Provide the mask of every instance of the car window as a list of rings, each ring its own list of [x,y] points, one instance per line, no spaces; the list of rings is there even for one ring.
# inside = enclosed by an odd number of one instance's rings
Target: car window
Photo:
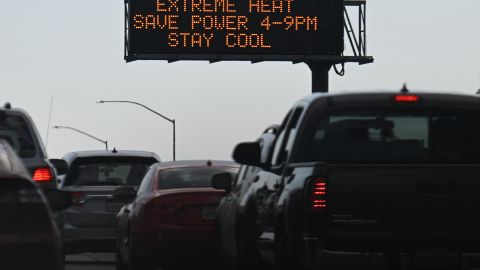
[[[245,178],[247,179],[248,178],[254,177],[257,173],[261,171],[261,169],[259,167],[249,166],[247,171],[246,172]]]
[[[137,193],[140,194],[151,192],[153,188],[152,185],[153,184],[152,181],[154,173],[157,171],[155,165],[151,167],[150,168],[142,180]]]
[[[105,158],[104,159],[82,160],[73,163],[69,172],[66,177],[65,186],[86,186],[109,185],[118,186],[125,185],[138,186],[145,175],[148,168],[155,160],[148,158],[124,158],[120,159],[116,158],[111,159]]]
[[[232,178],[236,177],[239,168],[233,167],[185,167],[181,168],[167,169],[160,171],[158,179],[158,189],[165,189],[188,188],[202,188],[211,187],[211,180],[214,175],[219,173],[223,173],[227,172],[232,174]]]
[[[285,129],[291,114],[291,112],[290,111],[284,119],[279,129],[280,131],[275,143],[272,156],[272,165],[278,164],[278,161],[280,152],[285,134]]]
[[[240,182],[237,183],[237,185],[241,182],[252,177],[258,173],[261,169],[259,167],[249,166],[242,166],[243,172],[242,179],[241,177]]]
[[[433,108],[414,111],[410,110],[377,110],[343,111],[332,113],[318,120],[313,134],[308,143],[305,159],[307,161],[347,162],[412,162],[461,163],[480,162],[480,128],[475,123],[479,120],[480,113],[475,111]]]
[[[287,158],[289,153],[292,148],[296,133],[299,123],[299,119],[303,111],[302,107],[294,110],[294,111],[291,117],[288,122],[284,125],[285,127],[282,131],[277,140],[275,147],[273,159],[273,165],[279,165],[283,163]]]
[[[10,145],[21,158],[30,158],[36,156],[36,149],[34,141],[31,133],[28,127],[26,120],[22,117],[18,115],[0,114],[0,139],[2,139],[9,143]]]
[[[237,176],[236,183],[234,184],[239,185],[242,183],[245,178],[245,173],[248,167],[249,166],[244,165],[242,166],[241,166]]]

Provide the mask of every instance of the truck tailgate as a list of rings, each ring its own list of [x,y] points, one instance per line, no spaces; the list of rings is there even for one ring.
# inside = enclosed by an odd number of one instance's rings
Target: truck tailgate
[[[480,209],[480,186],[479,165],[357,165],[353,166],[343,165],[329,165],[328,175],[329,212],[332,228],[364,227],[377,230],[398,231],[424,231],[477,230],[480,224],[478,216]]]

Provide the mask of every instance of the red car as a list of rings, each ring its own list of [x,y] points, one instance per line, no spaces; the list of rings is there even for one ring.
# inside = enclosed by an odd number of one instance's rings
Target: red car
[[[226,192],[213,189],[211,185],[212,176],[219,173],[231,173],[234,180],[239,167],[236,163],[225,161],[202,161],[181,161],[158,163],[151,166],[137,191],[131,187],[121,187],[114,191],[114,198],[119,201],[127,203],[119,212],[117,218],[117,227],[118,235],[116,253],[117,269],[149,270],[159,266],[164,267],[175,267],[187,263],[204,264],[215,263],[215,226],[216,208]]]

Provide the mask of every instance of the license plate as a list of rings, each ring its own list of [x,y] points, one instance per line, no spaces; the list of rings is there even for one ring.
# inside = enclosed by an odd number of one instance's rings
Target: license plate
[[[108,202],[107,200],[106,205],[106,210],[107,212],[111,212],[118,213],[123,206],[124,204],[117,202]]]
[[[419,252],[415,253],[414,262],[415,266],[419,268],[423,268],[425,267],[437,269],[435,268],[451,268],[457,266],[460,258],[458,253],[446,251],[427,251],[425,252]]]
[[[203,209],[202,218],[206,220],[215,220],[216,218],[216,207],[203,207]]]

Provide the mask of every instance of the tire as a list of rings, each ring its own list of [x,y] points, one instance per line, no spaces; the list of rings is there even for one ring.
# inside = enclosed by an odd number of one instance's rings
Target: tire
[[[155,270],[155,267],[151,264],[148,262],[143,261],[138,259],[133,248],[132,249],[131,244],[129,244],[128,252],[129,257],[127,270]]]
[[[65,270],[66,266],[66,255],[63,249],[62,248],[62,252],[61,253],[59,262],[60,264],[58,268],[60,270]]]
[[[274,270],[308,270],[299,260],[296,256],[297,253],[294,248],[294,244],[290,242],[283,231],[284,230],[276,230],[275,235],[275,257]]]
[[[118,270],[128,270],[128,264],[126,263],[125,262],[121,255],[120,248],[120,242],[118,238],[117,237],[115,252],[115,269]]]
[[[262,270],[266,269],[265,265],[258,251],[256,243],[256,238],[250,233],[249,235],[248,231],[241,229],[237,234],[237,251],[236,266],[236,270],[242,270],[246,269],[251,270]]]
[[[226,249],[223,244],[222,233],[219,226],[218,227],[218,223],[215,229],[216,235],[215,233],[216,251],[216,258],[217,270],[237,270],[236,264],[237,260],[236,261],[236,256],[233,256],[226,251]]]

